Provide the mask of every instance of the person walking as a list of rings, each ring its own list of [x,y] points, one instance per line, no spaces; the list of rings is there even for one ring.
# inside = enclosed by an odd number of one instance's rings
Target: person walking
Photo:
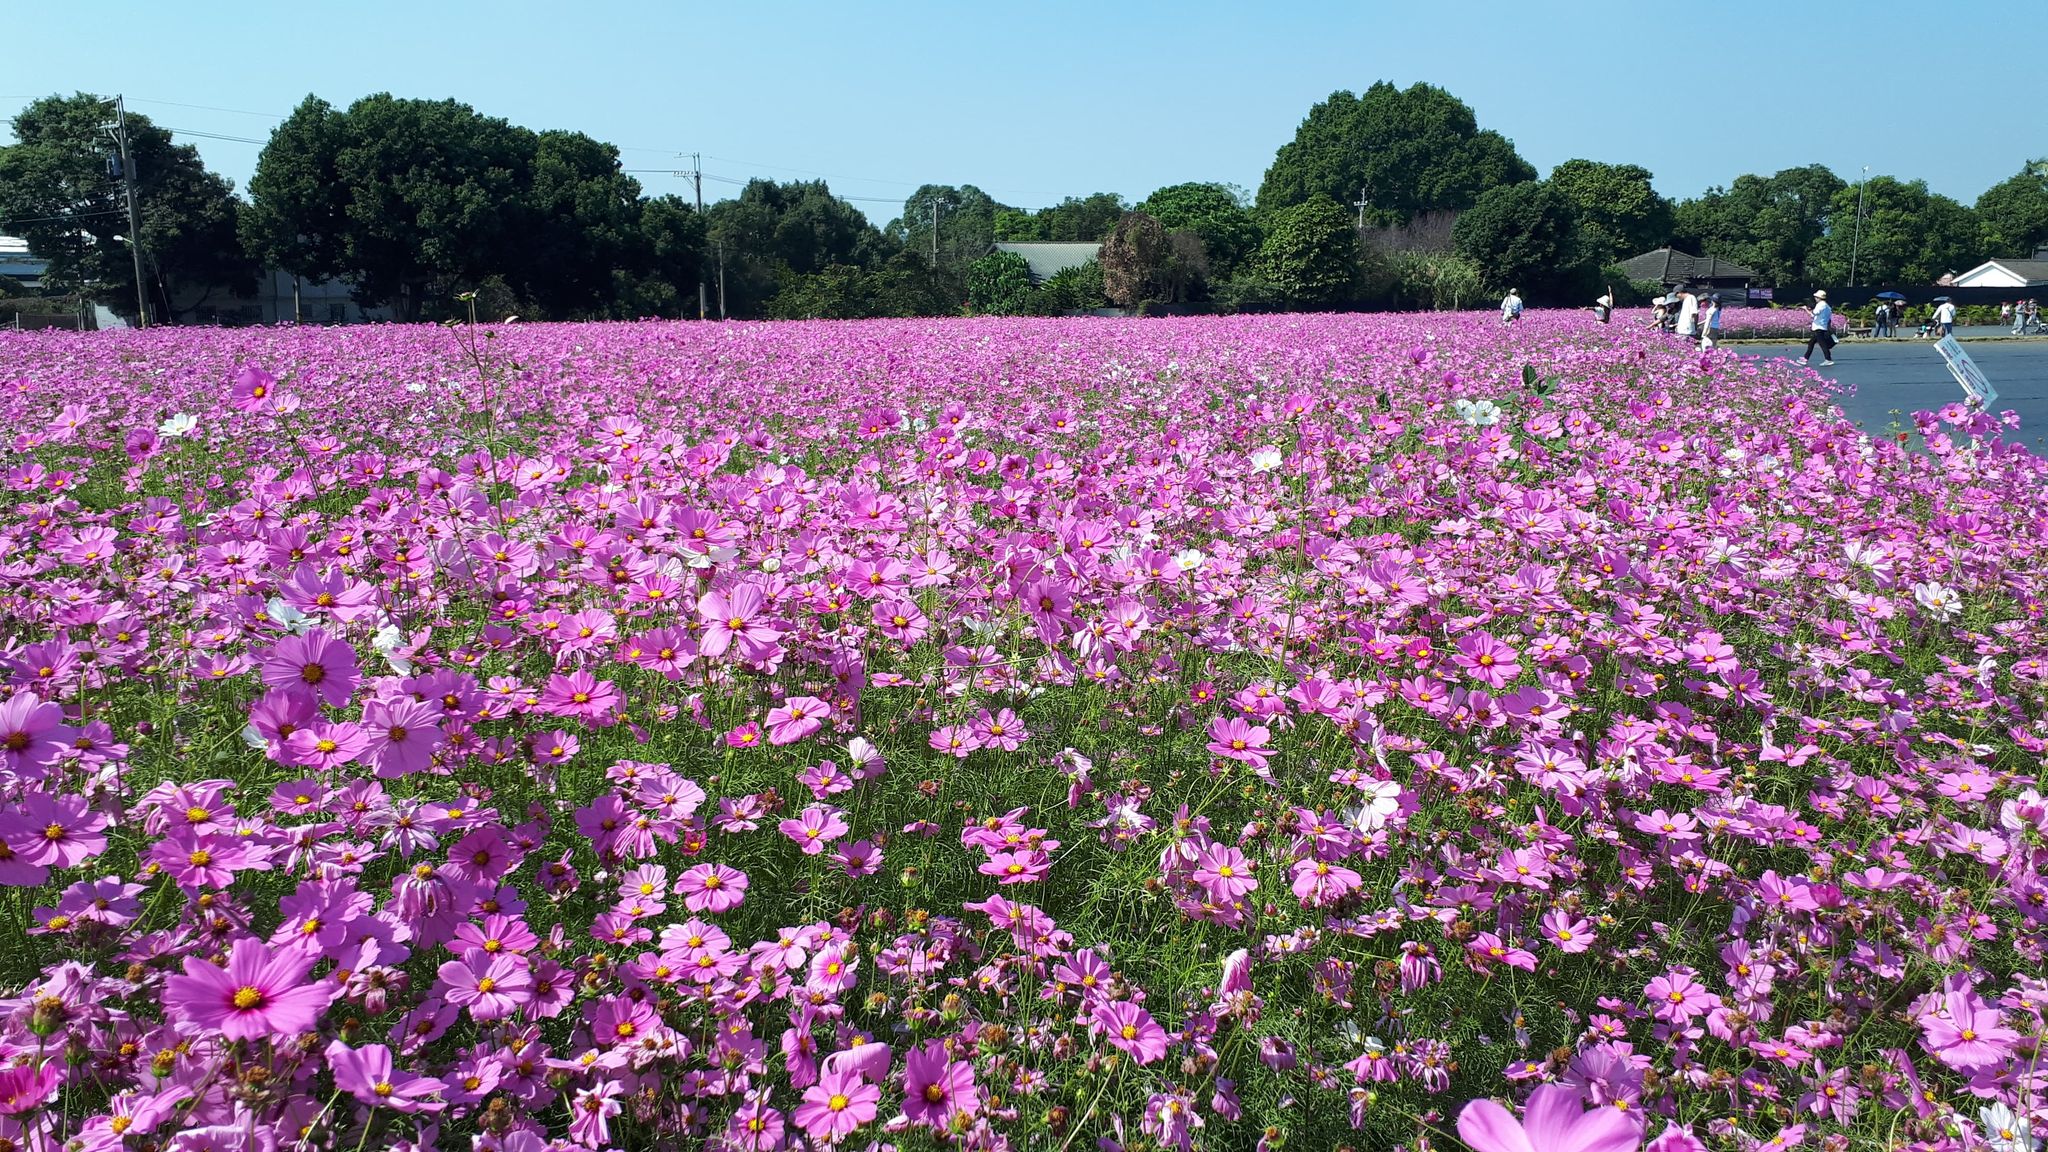
[[[1813,294],[1814,304],[1808,309],[1811,315],[1808,340],[1800,359],[1802,363],[1807,363],[1816,347],[1821,348],[1824,358],[1820,366],[1833,366],[1831,351],[1836,341],[1831,330],[1832,312],[1824,290],[1816,290]]]
[[[1889,301],[1880,301],[1874,313],[1873,337],[1878,338],[1888,337],[1891,333],[1891,305]]]
[[[1523,312],[1524,306],[1518,290],[1511,288],[1501,303],[1501,321],[1503,325],[1511,325],[1518,322]]]
[[[1703,351],[1713,349],[1719,341],[1722,325],[1722,301],[1718,294],[1708,296],[1702,312],[1701,335],[1701,347]]]
[[[2012,319],[2016,310],[2013,304],[2001,301],[2000,306],[2000,323],[2002,327]]]
[[[1949,300],[1944,300],[1936,307],[1934,317],[1937,334],[1943,337],[1953,335],[1957,314],[1956,304]]]

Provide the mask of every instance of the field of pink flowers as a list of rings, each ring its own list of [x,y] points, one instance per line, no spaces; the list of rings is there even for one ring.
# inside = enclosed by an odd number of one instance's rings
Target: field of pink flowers
[[[1535,313],[1505,332],[1490,315],[0,333],[0,478],[0,789],[0,1149],[58,1152],[348,1149],[1454,1149],[1513,1152],[1899,1147],[2030,1152],[2047,1115],[2048,800],[2042,796],[2048,471],[1993,418],[1950,408],[1876,441],[1838,417],[1818,376],[1571,313]]]

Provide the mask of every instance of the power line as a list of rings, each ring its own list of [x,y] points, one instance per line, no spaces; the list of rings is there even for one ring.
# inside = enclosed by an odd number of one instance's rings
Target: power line
[[[260,146],[266,145],[269,141],[230,135],[160,125],[164,130],[174,134],[221,141],[234,142]]]
[[[64,215],[33,218],[0,218],[0,226],[12,227],[23,224],[41,223],[93,218],[103,216],[125,214],[125,209],[108,209]]]
[[[134,97],[137,102],[220,112],[257,117],[281,122],[288,117],[268,113],[216,106],[147,98]]]

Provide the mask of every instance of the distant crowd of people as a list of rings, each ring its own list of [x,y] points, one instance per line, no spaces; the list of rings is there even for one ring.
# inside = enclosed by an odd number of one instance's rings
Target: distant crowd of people
[[[1652,313],[1648,326],[1698,345],[1701,350],[1713,349],[1721,338],[1723,304],[1719,293],[1696,294],[1690,285],[1681,283],[1653,301]],[[1595,313],[1605,323],[1613,311],[1613,294],[1610,287],[1596,302]]]

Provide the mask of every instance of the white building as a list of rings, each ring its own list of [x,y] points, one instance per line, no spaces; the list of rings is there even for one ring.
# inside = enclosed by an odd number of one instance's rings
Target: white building
[[[1951,282],[1953,286],[1960,288],[2009,288],[2020,289],[2048,286],[2048,247],[2038,248],[2031,259],[2007,258],[1990,260],[1955,276]]]
[[[353,300],[347,283],[333,280],[315,282],[301,279],[274,268],[259,275],[253,295],[228,297],[220,295],[201,297],[196,294],[176,300],[179,323],[218,323],[232,325],[289,323],[296,321],[309,324],[349,324],[392,319],[394,314],[387,308],[364,309]]]
[[[5,276],[21,284],[32,291],[40,288],[42,279],[48,263],[46,259],[31,254],[25,241],[15,237],[0,235],[0,276]]]

